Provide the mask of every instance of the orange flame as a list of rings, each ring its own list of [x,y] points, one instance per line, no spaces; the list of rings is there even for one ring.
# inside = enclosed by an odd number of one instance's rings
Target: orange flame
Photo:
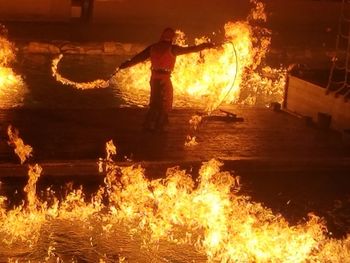
[[[13,44],[9,41],[1,33],[1,24],[0,27],[0,108],[10,108],[15,107],[21,104],[23,100],[24,96],[27,92],[26,87],[22,79],[19,75],[15,74],[10,66],[15,60],[15,54],[14,52],[15,48]]]
[[[60,54],[57,58],[53,59],[51,68],[52,74],[52,75],[56,80],[65,85],[71,86],[82,90],[100,88],[107,88],[109,85],[109,81],[107,80],[98,79],[90,82],[76,82],[68,79],[62,76],[58,71],[58,65],[62,58],[63,58],[63,54]]]
[[[174,105],[178,107],[189,106],[197,106],[210,105],[205,107],[209,111],[216,107],[228,95],[238,93],[238,81],[242,73],[243,67],[237,69],[236,58],[233,45],[229,43],[223,44],[222,48],[206,50],[199,53],[195,53],[179,56],[172,76],[172,80],[174,87],[174,96],[175,98]],[[129,103],[139,105],[147,105],[149,94],[149,89],[148,84],[150,76],[150,61],[136,65],[129,69],[120,71],[115,77],[115,82],[123,97]],[[197,40],[199,42],[204,40]]]
[[[192,131],[192,132],[196,132],[199,126],[202,121],[202,117],[198,115],[193,115],[189,121],[190,127]],[[197,137],[193,135],[187,135],[186,137],[185,144],[183,144],[187,147],[194,146],[198,144],[197,140]]]
[[[284,82],[275,82],[274,79],[279,78],[285,78],[283,70],[278,73],[275,70],[276,76],[262,76],[255,71],[265,56],[271,40],[267,37],[255,39],[253,35],[253,28],[246,22],[228,22],[225,26],[226,43],[222,45],[222,48],[206,50],[198,54],[196,53],[179,56],[172,76],[175,98],[174,105],[178,107],[194,106],[203,107],[209,112],[213,111],[223,102],[241,102],[241,90],[255,88],[250,84],[260,83],[259,87],[265,89],[260,93],[274,94],[276,90],[283,90],[284,86]],[[121,71],[115,76],[115,83],[127,102],[138,105],[143,105],[147,104],[149,94],[148,81],[150,77],[150,63],[146,62],[135,66],[129,69]],[[270,79],[269,86],[264,86],[264,79]],[[255,73],[255,79],[250,80],[251,72]],[[277,96],[280,101],[282,97],[280,91]],[[204,41],[197,39],[197,43]]]
[[[265,11],[265,7],[263,3],[257,0],[250,0],[250,2],[256,7],[252,9],[251,12],[248,17],[248,20],[260,20],[264,22],[268,21],[267,20],[267,16]]]
[[[190,136],[189,134],[186,138],[185,144],[184,144],[186,147],[195,146],[199,143],[196,141],[196,136]]]
[[[29,145],[25,145],[22,139],[19,137],[18,130],[14,129],[13,129],[11,125],[9,125],[7,130],[9,138],[9,145],[13,146],[15,148],[14,150],[16,154],[19,158],[22,165],[29,157],[33,156],[32,155],[33,148]]]
[[[113,140],[111,140],[106,143],[106,160],[111,161],[112,161],[112,156],[117,154],[116,146],[114,145]]]
[[[28,209],[32,211],[33,211],[36,209],[38,202],[36,194],[36,185],[37,181],[41,175],[42,169],[37,163],[36,165],[32,166],[30,164],[28,174],[29,178],[28,182],[24,189],[24,190],[27,194],[28,204]]]
[[[265,75],[258,69],[268,52],[271,40],[271,33],[268,29],[250,25],[256,20],[266,21],[265,5],[261,2],[256,0],[250,0],[254,7],[248,17],[247,21],[231,22],[226,23],[224,27],[226,41],[220,49],[212,49],[204,51],[199,54],[189,54],[178,57],[175,69],[172,76],[175,97],[174,106],[179,107],[195,106],[204,108],[210,113],[222,103],[258,103],[266,105],[274,101],[281,101],[285,82],[285,69],[273,69],[274,74]],[[129,103],[139,105],[147,105],[149,93],[148,88],[150,62],[146,62],[120,72],[115,77],[115,84],[122,94],[124,99]],[[180,32],[177,44],[186,45],[184,33]],[[207,38],[196,39],[196,43],[205,42]]]
[[[108,257],[100,256],[91,258],[89,251],[103,250],[102,244],[110,244],[112,249],[116,246],[109,241],[114,239],[126,230],[135,239],[142,239],[142,247],[146,250],[156,245],[153,253],[170,244],[175,244],[182,250],[185,244],[190,251],[195,250],[198,255],[205,256],[207,262],[347,262],[350,254],[350,237],[342,240],[337,240],[327,237],[327,231],[321,219],[311,213],[307,222],[292,226],[280,215],[273,214],[271,210],[258,203],[252,202],[249,197],[237,194],[240,188],[239,178],[227,172],[221,171],[222,163],[214,159],[202,164],[196,183],[188,173],[176,167],[169,168],[164,179],[149,180],[145,177],[143,168],[134,166],[126,167],[118,166],[110,160],[105,159],[106,178],[113,178],[92,197],[90,201],[86,201],[82,189],[72,190],[60,201],[54,198],[50,205],[46,202],[40,202],[35,193],[35,185],[42,169],[38,166],[34,167],[35,175],[29,179],[27,186],[28,203],[26,207],[22,206],[12,209],[5,209],[6,198],[0,196],[0,260],[3,255],[13,255],[3,261],[15,259],[30,261],[36,261],[35,256],[58,262],[71,260],[64,255],[70,251],[86,251],[81,255],[87,262],[109,262]],[[118,262],[126,262],[130,254],[118,251]],[[80,233],[79,239],[70,242],[76,233]],[[105,146],[110,147],[114,143],[110,141]],[[69,246],[65,247],[63,242],[68,242]],[[115,254],[115,249],[109,252]]]
[[[281,101],[285,81],[276,81],[276,79],[285,79],[285,69],[274,70],[275,75],[263,76],[258,69],[268,52],[271,40],[271,33],[268,29],[250,25],[256,20],[266,21],[266,15],[263,2],[255,0],[250,0],[254,7],[248,16],[247,21],[229,22],[224,25],[226,41],[221,48],[206,50],[201,52],[179,56],[172,77],[172,81],[174,85],[174,107],[199,107],[204,108],[210,113],[222,103],[256,103],[258,94],[263,96],[261,103],[266,105],[274,101]],[[149,95],[150,63],[149,61],[118,72],[110,81],[98,80],[92,82],[78,83],[62,77],[57,71],[57,67],[62,55],[52,62],[53,76],[62,83],[80,89],[102,88],[108,86],[109,82],[115,85],[116,92],[122,96],[126,103],[141,106],[148,105]],[[187,45],[185,34],[178,30],[176,43],[180,45]],[[209,37],[202,37],[195,40],[196,44],[207,41]],[[249,93],[249,100],[244,94]]]
[[[198,127],[202,121],[202,117],[198,115],[193,115],[190,120],[189,123],[191,127],[193,130],[197,130],[198,128]]]

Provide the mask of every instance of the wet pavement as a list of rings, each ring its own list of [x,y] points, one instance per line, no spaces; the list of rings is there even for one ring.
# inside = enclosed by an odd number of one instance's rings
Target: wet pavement
[[[199,112],[194,109],[176,109],[172,112],[167,132],[161,133],[150,133],[142,130],[142,123],[147,109],[137,108],[76,109],[24,109],[4,110],[0,111],[1,121],[1,135],[0,148],[2,162],[11,162],[16,163],[17,159],[12,152],[11,148],[7,145],[6,130],[10,124],[17,128],[25,142],[34,148],[34,160],[40,162],[60,160],[96,160],[105,155],[104,146],[112,138],[118,149],[119,161],[130,159],[136,161],[202,161],[214,158],[218,158],[230,160],[245,159],[296,160],[323,160],[330,162],[350,158],[349,147],[342,139],[341,134],[330,131],[324,131],[308,125],[304,120],[283,112],[275,112],[267,108],[259,108],[243,106],[231,106],[227,109],[245,119],[241,122],[229,122],[222,120],[204,120],[196,134],[192,132],[188,123],[192,115]],[[195,146],[185,147],[184,142],[188,134],[196,135],[199,144]],[[213,114],[220,115],[220,111]]]
[[[303,120],[282,111],[276,112],[264,107],[256,107],[232,105],[225,108],[243,118],[242,122],[228,122],[213,119],[204,121],[196,135],[199,145],[192,147],[184,147],[185,138],[191,132],[188,120],[197,112],[201,113],[201,109],[173,109],[168,132],[164,134],[154,134],[144,133],[141,128],[147,108],[121,107],[124,103],[116,86],[111,86],[105,89],[79,90],[60,84],[51,75],[51,56],[43,55],[20,55],[17,60],[15,71],[22,76],[28,88],[21,107],[14,109],[1,109],[0,114],[0,149],[1,163],[16,160],[6,142],[6,128],[10,124],[17,128],[27,144],[32,145],[35,151],[34,158],[39,161],[96,159],[104,156],[104,146],[107,140],[113,139],[119,150],[119,160],[124,160],[124,156],[135,161],[170,160],[180,161],[207,160],[211,158],[238,159],[273,159],[336,159],[350,157],[349,146],[344,143],[340,134],[330,131],[323,131],[309,125]],[[115,56],[87,56],[71,55],[64,57],[59,66],[59,71],[63,76],[78,82],[90,81],[98,78],[106,80],[124,58]],[[214,115],[224,114],[218,111]]]
[[[21,107],[13,109],[1,109],[0,114],[0,163],[17,163],[17,158],[7,143],[6,129],[10,124],[18,129],[25,142],[34,148],[33,161],[44,162],[69,162],[79,160],[96,160],[104,155],[105,143],[112,138],[118,149],[118,160],[182,162],[203,161],[215,158],[230,160],[252,159],[283,160],[302,162],[306,160],[316,160],[321,163],[337,163],[350,156],[349,145],[342,140],[341,134],[330,131],[324,131],[307,124],[305,120],[282,111],[276,112],[265,107],[255,107],[235,105],[222,107],[242,118],[243,121],[226,122],[225,119],[209,119],[203,122],[198,132],[193,133],[188,122],[193,114],[202,113],[200,109],[174,109],[170,117],[171,124],[167,132],[162,134],[144,133],[141,127],[147,108],[123,107],[124,102],[116,86],[112,86],[104,89],[86,90],[79,90],[61,84],[52,77],[50,68],[52,57],[44,55],[19,55],[15,71],[22,76],[28,88]],[[114,56],[85,56],[71,55],[63,58],[59,68],[62,75],[75,81],[90,81],[98,78],[107,79],[123,58]],[[191,147],[183,146],[188,134],[197,136],[198,145]],[[213,115],[223,115],[219,110]]]

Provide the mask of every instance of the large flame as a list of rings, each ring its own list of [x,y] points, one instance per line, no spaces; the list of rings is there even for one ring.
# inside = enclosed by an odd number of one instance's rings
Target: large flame
[[[193,53],[179,56],[172,76],[172,80],[174,88],[174,105],[179,107],[190,106],[197,106],[206,108],[206,110],[211,111],[217,107],[223,100],[231,102],[237,101],[239,96],[240,86],[244,69],[252,63],[252,56],[251,33],[248,23],[238,22],[234,23],[230,22],[225,25],[227,42],[223,44],[221,48],[204,50],[200,53]],[[140,105],[147,105],[149,94],[150,62],[146,62],[135,66],[129,69],[120,71],[116,76],[116,83],[125,100],[129,103]],[[202,38],[196,43],[203,42]]]
[[[30,145],[26,145],[23,141],[19,136],[19,132],[10,125],[8,128],[7,132],[8,134],[9,140],[8,144],[14,147],[14,150],[16,154],[19,158],[22,165],[31,155],[32,157],[32,148]]]
[[[271,37],[271,32],[265,28],[253,26],[255,21],[266,21],[265,5],[261,2],[256,0],[250,0],[254,6],[246,21],[229,22],[224,25],[225,35],[225,42],[216,49],[209,49],[201,52],[179,56],[172,77],[174,89],[174,107],[201,107],[210,113],[222,103],[240,102],[244,103],[266,105],[273,101],[281,101],[285,80],[285,69],[271,69],[263,66],[263,61],[269,49]],[[62,55],[52,62],[53,76],[62,83],[80,89],[107,87],[112,83],[115,87],[117,94],[122,96],[127,104],[143,106],[148,104],[149,96],[150,62],[141,63],[128,69],[119,71],[110,81],[100,80],[89,82],[80,83],[69,80],[60,75],[57,68]],[[177,44],[187,46],[186,35],[182,32],[177,30]],[[196,44],[208,41],[209,37],[202,37],[195,40]],[[269,74],[262,73],[269,70]]]
[[[22,104],[24,97],[27,92],[26,87],[21,77],[15,73],[10,66],[15,60],[15,50],[14,46],[6,37],[5,29],[0,23],[0,108],[10,108],[18,106]]]
[[[229,22],[225,24],[225,42],[221,48],[205,50],[200,53],[196,53],[179,56],[172,77],[174,87],[175,99],[174,104],[179,107],[188,106],[198,106],[206,109],[209,113],[218,107],[222,102],[231,103],[242,103],[266,105],[273,101],[281,101],[285,82],[285,69],[272,69],[263,65],[263,61],[269,49],[271,38],[271,32],[265,28],[253,26],[255,21],[266,21],[266,16],[264,6],[260,1],[250,0],[254,7],[248,16],[247,21]],[[149,92],[150,61],[122,71],[116,75],[116,84],[126,101],[133,104],[142,105],[147,104]],[[186,45],[184,34],[180,33],[179,45]],[[196,44],[206,41],[206,38],[196,39]]]
[[[220,171],[221,162],[214,160],[202,164],[197,180],[193,180],[192,176],[177,167],[168,169],[165,178],[154,180],[147,179],[141,166],[117,166],[111,158],[117,152],[111,140],[106,144],[107,158],[101,162],[106,174],[105,184],[87,201],[81,188],[70,190],[62,200],[58,200],[52,191],[48,189],[47,197],[49,201],[43,202],[37,195],[35,186],[41,172],[41,167],[37,165],[30,167],[28,183],[25,188],[28,203],[12,209],[6,208],[6,198],[0,196],[0,261],[13,262],[31,261],[38,262],[80,262],[79,259],[88,262],[130,262],[146,262],[129,251],[117,247],[125,245],[126,239],[119,241],[121,234],[133,241],[139,240],[140,255],[147,255],[146,251],[151,250],[155,262],[170,262],[157,257],[157,253],[171,253],[162,247],[174,245],[180,251],[185,248],[188,256],[194,253],[203,261],[214,262],[349,262],[350,254],[350,238],[338,240],[327,237],[327,230],[321,219],[311,213],[307,222],[292,226],[280,215],[276,215],[269,209],[239,194],[240,185],[239,178],[227,172]],[[186,257],[180,262],[190,262]]]

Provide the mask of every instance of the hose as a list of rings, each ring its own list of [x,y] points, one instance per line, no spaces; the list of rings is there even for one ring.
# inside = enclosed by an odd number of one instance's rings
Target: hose
[[[237,51],[234,44],[230,41],[225,41],[227,42],[222,43],[222,45],[228,44],[232,45],[233,50],[233,54],[235,57],[236,68],[234,77],[230,87],[226,94],[222,99],[217,105],[216,107],[211,110],[208,114],[209,116],[211,113],[211,112],[218,108],[221,104],[226,98],[230,93],[234,87],[234,85],[236,81],[238,73],[238,58]]]

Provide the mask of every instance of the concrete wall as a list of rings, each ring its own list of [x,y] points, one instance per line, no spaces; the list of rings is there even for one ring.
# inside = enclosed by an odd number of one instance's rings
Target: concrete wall
[[[96,21],[101,20],[118,20],[119,16],[126,17],[175,17],[179,18],[191,16],[196,20],[197,17],[205,17],[204,23],[210,22],[212,17],[222,17],[222,19],[240,17],[245,18],[252,5],[248,0],[220,0],[214,1],[192,0],[149,0],[145,1],[135,0],[94,0],[95,16]],[[296,24],[313,23],[317,21],[328,21],[333,20],[338,21],[341,1],[330,1],[298,0],[271,0],[269,1],[263,1],[266,6],[266,10],[270,20],[282,24],[286,21],[292,21]]]
[[[158,32],[166,26],[171,26],[182,29],[190,38],[205,35],[222,30],[223,24],[229,20],[236,21],[246,18],[252,6],[248,0],[159,0],[93,0],[93,8],[90,21],[95,24],[108,23],[114,23],[118,27],[152,29],[146,33]],[[268,15],[268,26],[272,31],[272,46],[277,48],[295,46],[299,48],[334,48],[341,1],[323,0],[272,0],[266,1],[262,0],[266,5],[266,11]],[[8,20],[15,21],[19,20],[30,21],[69,21],[71,16],[77,8],[71,8],[71,0],[0,0],[0,21]],[[149,39],[158,38],[158,33]]]
[[[71,0],[0,0],[0,20],[21,21],[69,21],[71,14]]]
[[[316,85],[298,78],[290,75],[287,88],[286,101],[286,109],[291,112],[304,116],[311,117],[317,123],[318,113],[325,113],[332,116],[331,128],[342,131],[346,129],[350,129],[350,102],[344,100],[344,97],[336,97],[332,94],[326,95],[326,90]]]
[[[118,22],[126,18],[133,19],[141,19],[159,21],[171,21],[181,23],[207,24],[220,22],[230,20],[244,19],[247,15],[252,5],[246,0],[218,0],[214,1],[192,0],[149,0],[145,1],[137,0],[93,0],[93,18],[94,22]],[[341,1],[329,1],[325,0],[321,1],[307,0],[272,0],[268,1],[264,1],[270,22],[279,26],[289,25],[291,30],[296,30],[302,25],[315,23],[319,24],[338,22]],[[15,20],[60,19],[70,17],[71,0],[0,0],[0,18]]]
[[[102,23],[115,23],[119,26],[129,26],[134,23],[141,27],[147,28],[146,25],[152,25],[152,31],[158,31],[162,28],[167,25],[182,29],[190,37],[201,35],[207,35],[212,32],[222,30],[223,25],[228,21],[234,21],[246,19],[252,6],[248,0],[217,0],[213,1],[193,0],[149,0],[145,1],[137,0],[95,0],[92,17],[92,22],[97,24]],[[268,16],[267,27],[272,30],[272,46],[281,47],[291,46],[317,48],[334,48],[341,6],[341,1],[313,0],[270,0],[268,1],[263,1],[266,5],[266,12]]]
[[[94,22],[117,22],[121,19],[128,18],[158,20],[168,20],[180,22],[188,22],[205,24],[219,22],[217,21],[225,22],[229,20],[245,19],[252,6],[248,0],[220,0],[214,1],[192,0],[149,0],[145,1],[135,0],[94,0],[94,10],[93,16]],[[330,1],[298,0],[271,0],[269,1],[264,1],[269,21],[277,27],[288,25],[290,30],[299,30],[307,24],[316,24],[333,23],[337,24],[340,10],[341,2]]]

